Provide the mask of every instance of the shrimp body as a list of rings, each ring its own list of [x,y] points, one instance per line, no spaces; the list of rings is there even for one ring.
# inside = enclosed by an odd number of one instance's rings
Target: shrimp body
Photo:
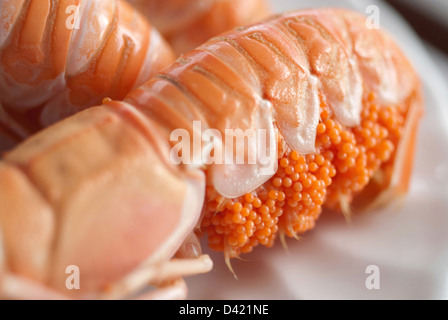
[[[142,84],[160,69],[173,61],[174,57],[171,50],[155,29],[134,9],[124,1],[112,0],[91,1],[79,0],[43,1],[1,0],[0,8],[0,127],[19,141],[34,131],[91,106],[100,104],[103,98],[121,99],[134,88]]]
[[[261,23],[231,31],[209,41],[180,59],[128,95],[123,102],[114,101],[83,111],[34,136],[5,156],[0,165],[0,224],[3,235],[3,291],[12,294],[11,282],[27,279],[55,292],[70,294],[63,286],[66,264],[78,265],[84,272],[85,286],[79,294],[101,298],[107,288],[119,292],[142,285],[149,277],[156,286],[166,288],[174,276],[210,270],[205,257],[187,260],[191,268],[164,268],[182,244],[197,226],[207,233],[211,248],[223,251],[228,259],[250,251],[259,244],[270,246],[279,235],[297,236],[313,227],[324,205],[348,211],[348,206],[358,199],[384,203],[404,195],[409,181],[416,127],[422,112],[421,90],[417,75],[397,45],[383,31],[366,29],[363,16],[345,10],[321,9],[294,12],[274,17]],[[171,132],[182,127],[195,138],[194,121],[200,121],[202,130],[261,129],[267,132],[268,154],[275,164],[272,174],[260,174],[265,164],[206,163],[174,165],[170,153],[175,142],[170,141]],[[16,235],[21,221],[26,221],[26,237]],[[31,201],[19,201],[25,197]]]

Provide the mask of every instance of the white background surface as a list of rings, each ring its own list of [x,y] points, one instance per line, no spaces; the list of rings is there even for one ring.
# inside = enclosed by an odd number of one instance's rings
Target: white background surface
[[[414,174],[409,196],[401,209],[391,207],[384,210],[356,216],[352,224],[348,226],[341,217],[323,214],[315,230],[305,234],[302,242],[288,239],[289,253],[284,251],[279,242],[271,249],[257,247],[253,253],[243,256],[245,261],[233,259],[232,264],[239,279],[235,280],[225,264],[221,253],[210,252],[204,241],[204,251],[211,254],[215,264],[214,270],[208,274],[187,278],[191,299],[448,299],[448,116],[448,62],[447,57],[422,43],[394,12],[380,1],[335,1],[275,0],[276,11],[319,6],[343,6],[364,11],[369,4],[378,4],[381,14],[381,24],[394,35],[415,65],[425,85],[426,112],[420,128]],[[365,272],[367,265],[377,265],[380,269],[380,290],[367,290],[365,286],[367,276]]]

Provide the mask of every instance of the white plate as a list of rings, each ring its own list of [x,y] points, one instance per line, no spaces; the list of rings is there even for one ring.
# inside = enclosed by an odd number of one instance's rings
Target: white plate
[[[221,253],[211,253],[204,241],[204,251],[210,253],[215,263],[214,270],[208,274],[187,278],[191,299],[448,299],[448,125],[448,92],[447,87],[421,43],[397,15],[381,1],[307,1],[275,0],[275,7],[277,11],[320,6],[340,6],[364,11],[368,5],[375,4],[380,8],[381,24],[396,37],[419,71],[425,85],[426,113],[420,128],[415,168],[409,196],[402,209],[390,208],[383,211],[356,216],[352,224],[348,226],[342,218],[324,214],[313,231],[306,233],[302,241],[288,240],[289,253],[285,252],[279,243],[272,249],[259,247],[251,254],[242,257],[248,261],[233,260],[232,264],[239,279],[235,280],[225,264]],[[366,269],[370,265],[379,266],[380,290],[367,290],[365,283],[367,278]]]

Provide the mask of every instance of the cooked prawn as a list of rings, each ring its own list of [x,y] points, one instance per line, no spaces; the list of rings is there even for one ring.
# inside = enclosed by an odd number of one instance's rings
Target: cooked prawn
[[[367,199],[370,204],[403,197],[409,183],[415,134],[422,111],[421,87],[418,76],[400,49],[384,31],[366,29],[364,17],[352,12],[339,9],[320,9],[293,12],[274,17],[261,23],[231,31],[213,39],[184,56],[127,96],[123,102],[112,101],[79,113],[32,137],[4,157],[0,165],[0,223],[5,251],[2,290],[12,294],[11,279],[24,282],[76,297],[102,297],[106,292],[125,293],[144,285],[148,279],[163,288],[172,281],[154,281],[157,273],[165,280],[179,277],[184,273],[208,271],[210,266],[206,257],[187,260],[191,268],[165,268],[181,244],[198,226],[207,233],[211,248],[223,251],[228,259],[250,251],[259,244],[270,246],[280,234],[295,237],[314,227],[324,205],[347,211],[353,201]],[[174,165],[170,156],[173,145],[169,135],[180,127],[195,135],[194,121],[200,121],[203,129],[264,129],[267,133],[269,154],[277,169],[269,176],[259,174],[264,164],[203,163]],[[69,264],[78,265],[83,273],[84,284],[76,295],[64,288],[64,269]],[[169,278],[162,270],[171,270]]]
[[[11,145],[20,141],[41,128],[91,106],[100,104],[103,98],[122,99],[134,88],[142,84],[163,67],[174,61],[174,56],[170,48],[155,29],[137,11],[124,1],[116,0],[67,0],[49,1],[1,0],[0,5],[0,132],[5,133],[3,136]]]

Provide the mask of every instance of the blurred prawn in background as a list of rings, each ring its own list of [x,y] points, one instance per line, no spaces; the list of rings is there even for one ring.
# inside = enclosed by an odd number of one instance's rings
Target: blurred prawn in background
[[[214,36],[230,29],[255,22],[267,17],[271,12],[269,5],[267,0],[159,0],[127,0],[132,4],[138,8],[165,37],[169,41],[173,48],[178,54],[188,52],[195,48]]]

